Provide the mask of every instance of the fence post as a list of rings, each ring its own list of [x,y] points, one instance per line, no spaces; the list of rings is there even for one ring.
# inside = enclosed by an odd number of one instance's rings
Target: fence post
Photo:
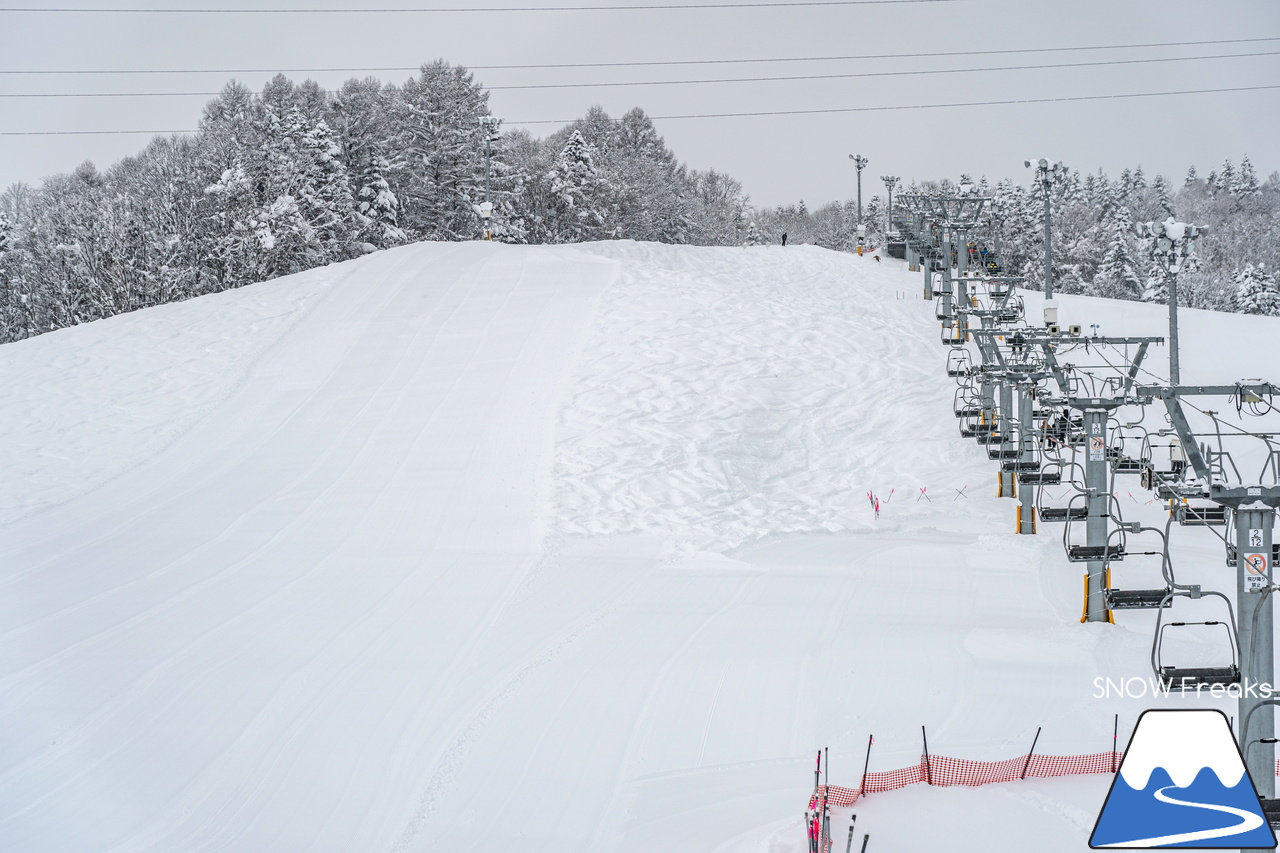
[[[1033,743],[1029,752],[1020,778],[1025,779],[1034,750],[1038,741],[1038,737],[1042,727],[1038,727]]]
[[[864,771],[859,786],[859,796],[865,795],[865,781],[869,766],[869,757],[873,740],[873,735],[869,735],[868,743],[866,753],[866,757],[864,763]]]
[[[1113,737],[1113,745],[1111,757],[1111,772],[1114,774],[1116,770],[1115,760],[1118,747],[1118,713],[1114,716]]]
[[[927,734],[924,726],[922,724],[922,736],[926,769],[926,780],[929,785],[932,785],[931,774],[931,768],[927,743]]]

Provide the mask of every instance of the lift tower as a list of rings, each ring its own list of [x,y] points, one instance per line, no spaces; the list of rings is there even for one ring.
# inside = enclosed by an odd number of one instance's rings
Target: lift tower
[[[1273,622],[1274,564],[1277,554],[1274,537],[1275,520],[1280,501],[1280,451],[1273,448],[1274,435],[1258,434],[1266,443],[1266,459],[1258,480],[1270,479],[1271,485],[1230,484],[1225,481],[1228,462],[1224,453],[1199,444],[1183,409],[1182,398],[1197,396],[1227,396],[1243,403],[1259,403],[1280,394],[1280,387],[1266,382],[1245,382],[1222,386],[1152,386],[1139,388],[1139,395],[1163,401],[1189,465],[1199,482],[1196,486],[1163,489],[1157,494],[1176,499],[1201,496],[1230,509],[1235,521],[1234,543],[1227,552],[1235,555],[1241,687],[1238,710],[1238,737],[1247,768],[1263,800],[1275,800],[1275,700],[1257,696],[1256,685],[1274,685],[1274,645]],[[1254,695],[1246,688],[1255,685]]]
[[[1149,401],[1133,393],[1135,381],[1150,344],[1164,342],[1160,337],[1091,337],[1074,339],[1094,347],[1102,345],[1137,345],[1137,350],[1124,374],[1111,379],[1105,388],[1093,388],[1099,396],[1085,396],[1072,389],[1057,358],[1055,336],[1038,336],[1047,369],[1055,378],[1064,396],[1058,403],[1081,413],[1085,445],[1084,469],[1086,545],[1070,545],[1067,554],[1069,561],[1087,563],[1084,612],[1081,621],[1093,622],[1110,621],[1106,600],[1106,568],[1112,560],[1123,559],[1123,547],[1110,544],[1109,520],[1111,499],[1107,425],[1111,413],[1124,405],[1142,405]]]
[[[969,295],[967,291],[968,255],[965,237],[977,227],[984,209],[992,198],[979,195],[971,185],[964,185],[955,196],[928,195],[920,196],[933,221],[941,231],[942,256],[941,261],[942,280],[940,290],[941,309],[940,314],[944,324],[943,341],[947,343],[964,343],[967,331],[964,319],[956,315],[955,304],[969,305]],[[952,253],[954,249],[956,260],[956,278],[952,277]]]

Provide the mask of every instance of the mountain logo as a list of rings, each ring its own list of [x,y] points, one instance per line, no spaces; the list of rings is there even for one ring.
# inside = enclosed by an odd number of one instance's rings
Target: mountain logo
[[[1191,848],[1203,849],[1276,848],[1276,838],[1263,815],[1257,794],[1227,719],[1221,712],[1213,710],[1148,710],[1140,717],[1088,844],[1092,849],[1136,849]]]

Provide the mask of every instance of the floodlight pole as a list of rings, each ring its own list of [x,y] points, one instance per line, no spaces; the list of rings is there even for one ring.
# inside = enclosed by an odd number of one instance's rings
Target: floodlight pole
[[[899,181],[899,176],[881,176],[881,179],[884,183],[887,189],[888,195],[888,225],[886,231],[886,236],[893,231],[893,192],[894,188]]]
[[[485,197],[484,202],[481,206],[482,216],[484,220],[484,229],[485,239],[491,239],[491,234],[489,223],[492,213],[491,190],[490,184],[492,143],[500,120],[493,116],[479,116],[479,122],[485,135],[485,152],[486,160],[485,183]]]
[[[868,159],[860,155],[850,154],[849,158],[854,160],[857,172],[857,198],[858,220],[859,225],[863,225],[863,214],[861,190],[861,173],[863,169],[868,163]]]
[[[1180,385],[1180,366],[1177,310],[1178,306],[1177,289],[1177,277],[1184,262],[1191,257],[1194,241],[1208,232],[1208,227],[1178,223],[1171,216],[1164,221],[1135,224],[1135,229],[1140,236],[1151,237],[1153,258],[1162,271],[1168,292],[1169,322],[1169,381],[1172,386]]]
[[[1066,167],[1060,161],[1052,164],[1044,157],[1037,160],[1024,160],[1025,168],[1036,168],[1035,179],[1042,187],[1044,194],[1045,261],[1045,272],[1044,297],[1046,301],[1053,299],[1053,273],[1051,247],[1051,208],[1050,199],[1053,183],[1066,175]]]

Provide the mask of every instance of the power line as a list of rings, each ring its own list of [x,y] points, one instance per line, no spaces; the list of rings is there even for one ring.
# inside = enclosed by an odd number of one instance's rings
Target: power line
[[[650,116],[651,120],[707,119],[712,118],[753,117],[875,112],[970,107],[1109,100],[1200,94],[1272,90],[1280,89],[1280,84],[1259,86],[1223,88],[1085,96],[1070,96],[936,104],[898,105],[875,107],[829,108],[822,109],[678,115]],[[505,121],[509,125],[568,124],[576,119],[565,120]]]
[[[1164,92],[1152,92],[1083,96],[1071,96],[985,101],[868,107],[830,108],[819,109],[701,114],[659,115],[650,117],[653,121],[666,120],[705,119],[743,117],[759,117],[918,110],[953,108],[1132,99],[1154,97],[1278,90],[1280,84],[1259,86],[1215,88]],[[188,134],[198,132],[193,130],[111,130],[107,131],[20,131],[0,132],[0,137],[29,136],[56,136],[150,134]],[[577,119],[537,120],[505,121],[506,125],[522,125],[569,124]]]
[[[0,7],[0,13],[78,13],[135,14],[419,14],[458,13],[567,12],[587,11],[592,12],[731,9],[749,9],[862,6],[867,5],[894,5],[965,2],[967,0],[799,0],[799,2],[785,2],[665,4],[640,4],[609,6],[534,6],[411,8],[190,8],[183,9],[163,8],[72,8]]]
[[[646,61],[589,63],[513,64],[509,65],[475,65],[463,66],[473,71],[677,66],[868,60],[903,59],[1109,50],[1222,45],[1280,41],[1280,37],[1259,37],[1254,38],[1130,44],[1001,49],[966,51],[933,51],[921,53],[874,54],[831,56],[776,57],[731,59]],[[223,74],[298,73],[413,72],[420,70],[421,65],[408,66],[299,68],[203,69],[144,69],[130,70],[108,69],[86,70],[0,70],[0,75],[119,75],[142,74]]]
[[[798,81],[909,76],[1074,68],[1273,56],[1280,55],[1280,50],[1250,53],[1184,57],[1173,57],[1115,60],[1101,60],[1087,62],[949,69],[911,70],[830,74],[707,79],[695,80],[636,81],[545,84],[527,84],[484,87],[489,91],[655,86]],[[214,97],[220,92],[109,92],[105,93],[0,93],[0,98],[73,98],[118,97]],[[334,90],[320,90],[327,95],[341,94]]]

